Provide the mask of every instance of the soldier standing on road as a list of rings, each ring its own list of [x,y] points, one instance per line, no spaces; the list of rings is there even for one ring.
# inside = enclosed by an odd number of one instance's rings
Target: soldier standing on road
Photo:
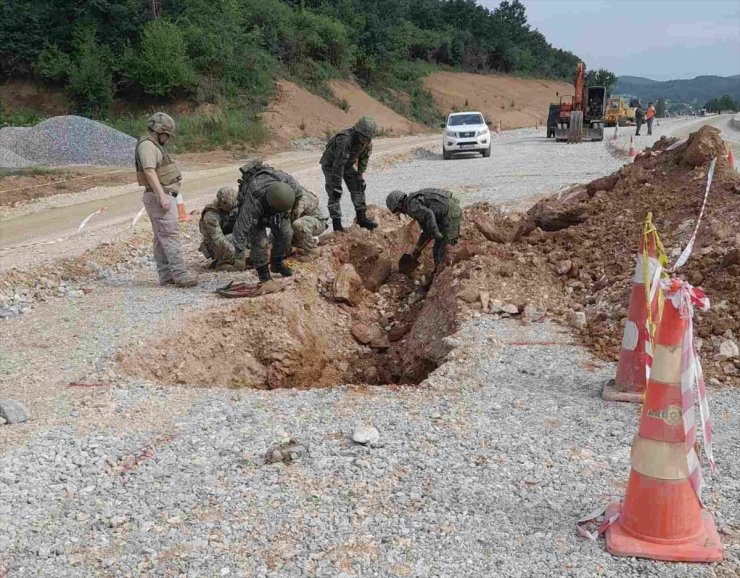
[[[635,113],[636,131],[635,136],[640,136],[640,130],[644,120],[645,112],[642,107],[643,106],[641,101],[638,101]]]
[[[236,191],[231,187],[223,187],[217,193],[216,200],[205,207],[202,212],[199,227],[203,240],[199,248],[206,258],[213,259],[210,268],[216,268],[223,265],[234,265],[237,269],[239,264],[235,263],[235,253],[232,233],[238,212]]]
[[[153,249],[160,285],[174,284],[179,287],[190,287],[198,284],[195,276],[188,274],[181,252],[177,210],[175,198],[180,190],[181,173],[164,148],[174,135],[176,130],[175,122],[170,116],[162,112],[156,112],[148,119],[148,134],[137,141],[135,152],[135,162],[138,184],[146,188],[142,199],[151,222],[154,235]]]
[[[343,231],[341,209],[342,183],[343,179],[350,193],[356,211],[357,225],[372,231],[379,223],[366,217],[367,208],[365,197],[366,183],[363,176],[367,168],[372,149],[372,140],[377,132],[377,124],[373,118],[364,116],[351,128],[341,131],[329,141],[320,161],[325,178],[325,187],[328,197],[328,208],[334,231]]]
[[[418,222],[421,227],[422,232],[414,249],[412,255],[414,259],[418,259],[423,249],[430,240],[434,239],[433,256],[435,269],[440,266],[444,259],[447,244],[453,245],[458,242],[462,217],[462,211],[458,201],[451,192],[440,189],[428,188],[407,194],[397,190],[388,194],[386,201],[387,208],[394,214],[406,214]]]

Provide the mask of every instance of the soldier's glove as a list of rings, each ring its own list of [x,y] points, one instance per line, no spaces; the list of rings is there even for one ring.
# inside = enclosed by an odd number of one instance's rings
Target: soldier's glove
[[[417,245],[413,250],[411,255],[415,260],[419,258],[421,254],[423,248]]]

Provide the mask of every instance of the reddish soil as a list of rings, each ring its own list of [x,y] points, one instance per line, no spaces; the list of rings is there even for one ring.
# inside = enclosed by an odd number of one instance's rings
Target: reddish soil
[[[506,76],[448,72],[438,72],[427,77],[424,81],[424,87],[431,92],[438,107],[446,114],[454,111],[477,110],[493,121],[495,128],[500,120],[502,129],[508,129],[534,126],[538,120],[541,125],[547,121],[549,103],[560,101],[555,92],[565,95],[573,95],[573,86],[567,83],[547,80],[527,79]]]

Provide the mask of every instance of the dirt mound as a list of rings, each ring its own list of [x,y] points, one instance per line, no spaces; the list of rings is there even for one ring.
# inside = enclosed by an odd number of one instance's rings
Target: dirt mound
[[[371,97],[355,84],[347,81],[335,81],[332,85],[332,89],[337,99],[345,101],[348,105],[347,111],[289,81],[279,80],[277,87],[277,96],[270,104],[263,117],[266,126],[277,141],[284,144],[297,139],[312,137],[324,138],[328,135],[352,125],[362,115],[372,115],[383,132],[393,135],[404,135],[425,132],[423,127],[406,119]]]
[[[471,110],[478,110],[494,122],[494,127],[500,121],[503,129],[534,126],[538,119],[540,124],[546,123],[549,104],[557,101],[556,92],[563,94],[573,94],[573,85],[562,82],[544,80],[526,79],[505,76],[447,72],[433,73],[424,80],[424,87],[431,92],[438,107],[446,114],[454,111]]]
[[[543,281],[542,287],[534,289],[532,295],[556,294],[560,303],[550,303],[555,314],[569,308],[586,311],[587,325],[581,332],[584,343],[605,359],[618,359],[629,298],[636,250],[646,214],[650,211],[672,262],[690,239],[702,204],[709,160],[718,154],[717,166],[705,213],[692,256],[678,274],[706,291],[714,305],[709,312],[696,314],[696,330],[699,337],[706,374],[728,384],[739,384],[740,360],[723,360],[717,357],[720,344],[727,339],[736,340],[740,334],[740,209],[740,178],[727,164],[723,154],[724,146],[715,128],[703,127],[685,143],[672,150],[666,150],[676,141],[663,139],[613,175],[596,180],[584,187],[577,187],[556,198],[546,199],[533,206],[518,227],[507,259],[512,264],[529,266]],[[511,220],[499,219],[500,225],[511,227]],[[555,272],[557,279],[547,278]]]

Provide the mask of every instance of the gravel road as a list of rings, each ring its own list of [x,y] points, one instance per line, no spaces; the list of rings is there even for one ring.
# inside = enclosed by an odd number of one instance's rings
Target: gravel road
[[[156,288],[149,249],[132,250],[128,266],[103,272],[83,288],[33,305],[26,314],[0,321],[0,399],[20,399],[32,412],[31,422],[0,426],[0,578],[121,576],[250,577],[566,577],[736,577],[740,571],[740,417],[740,390],[709,388],[718,472],[709,478],[705,497],[726,548],[724,563],[713,565],[670,564],[609,556],[602,540],[592,543],[577,536],[574,523],[581,514],[622,496],[629,471],[629,452],[638,417],[634,405],[603,403],[598,393],[615,367],[594,361],[557,326],[473,316],[450,341],[456,348],[420,387],[339,387],[328,390],[266,391],[168,387],[116,375],[115,355],[125,345],[175,333],[186,310],[232,307],[233,303],[213,297],[212,288],[244,274],[208,272],[194,291]],[[620,166],[600,142],[574,146],[550,142],[526,129],[502,135],[490,159],[437,160],[429,152],[370,174],[371,201],[380,202],[389,189],[449,185],[469,201],[481,199],[497,201],[510,208],[573,181],[585,181]],[[307,455],[290,464],[265,465],[264,452],[293,436],[309,447]],[[375,446],[357,445],[350,436],[357,425],[375,426],[381,434]],[[197,238],[186,239],[188,265],[195,267]],[[590,162],[604,163],[598,174],[578,177]],[[684,130],[686,124],[664,125],[661,130]],[[522,151],[515,163],[509,152]],[[68,387],[75,382],[93,387]]]

